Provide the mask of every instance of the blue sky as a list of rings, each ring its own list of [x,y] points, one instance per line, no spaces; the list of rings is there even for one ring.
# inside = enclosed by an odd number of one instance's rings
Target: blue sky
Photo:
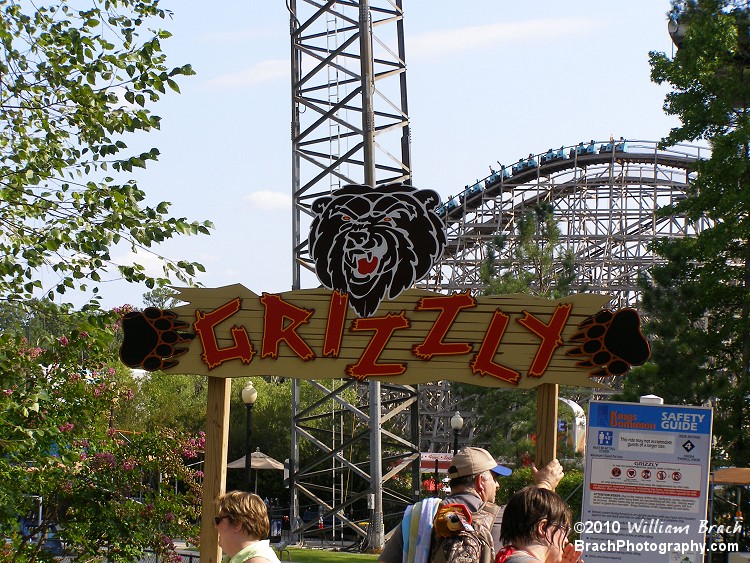
[[[669,0],[593,1],[520,3],[477,0],[459,3],[446,0],[404,0],[408,90],[412,137],[413,184],[418,188],[433,188],[444,197],[457,194],[467,184],[485,176],[497,161],[510,165],[523,156],[582,141],[616,138],[659,140],[677,122],[661,111],[666,88],[649,81],[648,51],[673,52],[666,25]],[[163,43],[172,66],[191,63],[198,74],[180,82],[181,94],[168,93],[153,111],[162,117],[162,130],[131,141],[130,147],[158,147],[161,160],[136,176],[152,203],[171,200],[173,215],[212,220],[217,227],[211,237],[185,237],[162,246],[159,250],[173,258],[201,261],[208,271],[197,279],[210,288],[239,282],[257,293],[284,291],[291,288],[291,181],[289,19],[283,0],[223,1],[209,4],[195,0],[162,0],[161,6],[175,14],[162,25],[174,35]],[[110,282],[101,286],[104,305],[141,304],[146,287]],[[113,256],[120,261],[133,261],[124,250]]]

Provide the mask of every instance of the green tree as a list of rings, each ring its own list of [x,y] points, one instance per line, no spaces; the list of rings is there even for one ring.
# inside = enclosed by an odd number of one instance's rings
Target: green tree
[[[80,560],[92,560],[106,554],[111,561],[134,561],[148,547],[169,558],[175,555],[170,537],[194,538],[197,532],[194,526],[200,504],[198,474],[188,468],[187,462],[196,457],[202,445],[200,437],[185,438],[173,430],[163,428],[145,432],[121,432],[112,425],[117,411],[134,398],[128,379],[117,372],[112,347],[116,313],[103,314],[93,323],[89,313],[72,313],[66,317],[66,334],[49,333],[32,344],[23,335],[7,332],[0,335],[0,403],[3,414],[0,424],[0,479],[5,484],[0,490],[0,533],[8,539],[0,556],[1,561],[52,561],[52,554],[41,549],[56,526],[58,536]],[[41,520],[36,518],[40,501],[43,507]]]
[[[686,216],[690,224],[705,226],[696,237],[658,241],[654,249],[669,261],[664,268],[655,269],[647,283],[646,298],[657,315],[665,315],[662,320],[651,322],[654,344],[652,378],[642,377],[624,381],[631,394],[639,389],[659,387],[666,401],[695,403],[714,398],[714,430],[718,442],[714,452],[720,462],[744,467],[750,463],[750,278],[750,126],[747,119],[750,96],[750,15],[745,3],[722,0],[675,1],[670,16],[678,30],[674,37],[679,46],[673,57],[657,52],[650,53],[652,81],[672,86],[663,106],[667,114],[678,116],[681,123],[662,140],[663,147],[685,141],[707,140],[712,150],[711,157],[696,164],[696,174],[689,197],[663,209],[665,215],[678,214]],[[668,297],[678,308],[668,312],[657,301],[658,296]]]
[[[525,211],[517,221],[515,243],[508,248],[509,236],[499,236],[489,245],[480,273],[485,295],[506,294],[529,294],[553,299],[568,295],[576,274],[572,250],[561,248],[559,228],[555,220],[551,203],[539,203]],[[452,387],[463,401],[472,405],[469,409],[478,413],[475,442],[484,443],[497,455],[516,460],[522,465],[531,461],[535,447],[532,438],[536,431],[536,395],[535,391],[490,389],[453,383]],[[561,393],[577,402],[586,391],[566,386]],[[571,457],[573,452],[561,446],[561,455]]]
[[[723,374],[707,372],[704,368],[711,363],[711,351],[720,349],[722,339],[719,333],[706,331],[706,319],[710,311],[710,304],[702,297],[705,293],[713,290],[694,272],[698,266],[694,259],[691,247],[695,242],[693,238],[683,244],[665,246],[662,250],[666,259],[665,263],[651,268],[638,282],[642,289],[640,307],[644,315],[643,331],[651,337],[651,361],[643,366],[635,367],[624,380],[622,393],[614,399],[638,402],[640,396],[650,393],[663,397],[671,404],[702,404],[709,398],[723,395],[728,388],[728,380]]]
[[[161,371],[137,375],[131,382],[134,398],[117,410],[114,422],[116,427],[141,432],[147,432],[160,427],[171,428],[179,432],[194,435],[201,431],[205,431],[207,396],[207,378],[199,375],[173,374],[166,374]]]
[[[152,20],[165,18],[169,13],[158,7],[158,0],[90,0],[82,4],[59,0],[47,6],[11,0],[0,2],[0,188],[2,233],[0,239],[0,297],[16,300],[27,299],[41,291],[52,296],[77,287],[96,294],[96,284],[106,273],[151,286],[170,277],[185,281],[203,267],[194,262],[162,258],[164,276],[159,281],[149,277],[140,263],[114,264],[110,255],[112,246],[119,244],[151,253],[152,246],[180,234],[207,233],[211,225],[168,216],[169,204],[144,205],[146,195],[133,179],[115,180],[158,158],[158,149],[128,155],[125,135],[159,128],[160,119],[148,109],[169,88],[178,92],[177,78],[194,73],[189,65],[168,68],[160,43],[171,34],[162,30],[151,30]],[[55,280],[50,287],[43,287],[39,270],[53,271]]]
[[[51,333],[56,334],[63,334],[69,327],[67,320],[70,308],[58,305],[46,299],[34,299],[27,301],[0,301],[0,332],[11,332],[23,335],[29,342],[34,342]]]
[[[548,203],[540,203],[524,211],[519,218],[516,225],[516,243],[511,247],[509,256],[503,259],[498,259],[506,250],[509,238],[505,236],[498,236],[487,247],[487,254],[480,271],[480,279],[484,286],[484,295],[493,295],[517,293],[538,295],[554,299],[569,294],[571,284],[575,278],[574,256],[572,250],[561,248],[559,228],[554,218],[552,205]]]
[[[179,304],[175,297],[175,291],[168,287],[160,286],[144,294],[143,299],[145,305],[164,309],[168,309],[176,307]]]
[[[254,377],[251,381],[258,392],[258,397],[253,407],[252,418],[252,450],[259,448],[264,453],[282,462],[290,457],[291,447],[290,435],[291,407],[291,380],[287,379],[282,382],[268,378]],[[245,456],[246,440],[246,407],[241,398],[241,389],[251,380],[247,378],[237,378],[232,380],[232,398],[229,443],[229,461]],[[253,471],[252,480],[253,491],[257,478],[259,496],[278,499],[288,501],[288,492],[283,485],[283,472],[276,470]],[[227,488],[245,489],[245,477],[244,470],[230,470],[227,479]]]
[[[160,43],[170,35],[157,26],[168,15],[155,0],[57,0],[43,7],[29,2],[2,0],[0,4],[0,179],[0,304],[0,473],[0,532],[6,539],[0,560],[26,561],[51,560],[52,556],[41,548],[54,523],[70,550],[82,561],[105,557],[114,561],[133,561],[149,546],[168,559],[174,556],[169,537],[192,537],[200,498],[197,474],[187,468],[186,459],[196,457],[202,438],[187,438],[165,427],[126,433],[114,429],[115,421],[125,417],[136,383],[116,360],[116,314],[99,311],[96,282],[114,277],[156,288],[175,278],[187,284],[201,265],[162,257],[163,276],[150,277],[139,263],[116,265],[110,256],[114,246],[155,253],[154,246],[177,235],[207,233],[211,223],[170,217],[168,202],[145,205],[146,195],[129,175],[157,158],[158,150],[130,151],[125,142],[129,133],[144,133],[159,127],[160,120],[150,108],[169,89],[179,91],[177,80],[193,73],[188,65],[168,68]],[[86,290],[93,296],[82,314],[54,304],[52,297],[74,289]],[[42,521],[23,521],[38,509],[39,499],[43,499]],[[51,286],[42,286],[42,279],[55,279]]]

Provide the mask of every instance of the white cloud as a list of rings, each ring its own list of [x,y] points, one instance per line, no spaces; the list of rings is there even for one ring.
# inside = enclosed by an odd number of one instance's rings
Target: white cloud
[[[244,196],[243,201],[247,203],[253,208],[263,210],[290,210],[292,203],[290,194],[266,190],[253,192]]]
[[[247,69],[240,71],[219,76],[208,81],[206,84],[212,87],[227,88],[233,88],[251,86],[258,84],[273,81],[282,78],[288,79],[290,75],[290,62],[286,59],[279,59],[277,60],[269,60],[260,62]]]
[[[568,35],[576,35],[592,29],[595,24],[594,20],[586,18],[562,18],[560,19],[545,19],[514,22],[503,22],[484,25],[443,30],[418,34],[407,38],[407,55],[410,60],[417,58],[427,58],[483,48],[501,43],[550,41]]]

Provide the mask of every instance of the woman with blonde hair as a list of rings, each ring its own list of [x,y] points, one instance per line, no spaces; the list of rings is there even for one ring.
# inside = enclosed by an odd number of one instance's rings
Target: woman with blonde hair
[[[226,563],[281,563],[268,540],[270,525],[266,505],[258,495],[240,491],[231,491],[218,497],[215,502],[217,516],[213,519],[219,535],[219,545],[228,557]]]
[[[526,487],[513,495],[507,505],[503,515],[500,538],[504,545],[497,554],[495,563],[534,563],[540,561],[547,563],[583,563],[580,552],[575,550],[574,545],[568,542],[568,536],[571,530],[571,516],[570,509],[559,495],[547,489],[536,487]]]

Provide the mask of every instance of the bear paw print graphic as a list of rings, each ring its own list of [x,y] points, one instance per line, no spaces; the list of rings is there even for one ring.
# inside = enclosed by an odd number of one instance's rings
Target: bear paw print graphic
[[[122,321],[124,335],[123,342],[120,348],[120,359],[127,366],[133,368],[141,368],[147,371],[165,370],[176,366],[179,362],[175,359],[188,351],[188,347],[183,345],[189,343],[195,335],[183,331],[189,327],[187,323],[180,321],[174,312],[153,307],[149,307],[140,312],[130,312],[123,316]]]
[[[581,322],[578,326],[579,330],[571,337],[570,342],[577,345],[565,351],[567,356],[586,358],[576,363],[576,367],[591,368],[590,376],[594,377],[623,375],[633,366],[640,365],[646,362],[650,356],[650,345],[641,332],[639,315],[635,309],[627,308],[615,311],[602,310]]]

